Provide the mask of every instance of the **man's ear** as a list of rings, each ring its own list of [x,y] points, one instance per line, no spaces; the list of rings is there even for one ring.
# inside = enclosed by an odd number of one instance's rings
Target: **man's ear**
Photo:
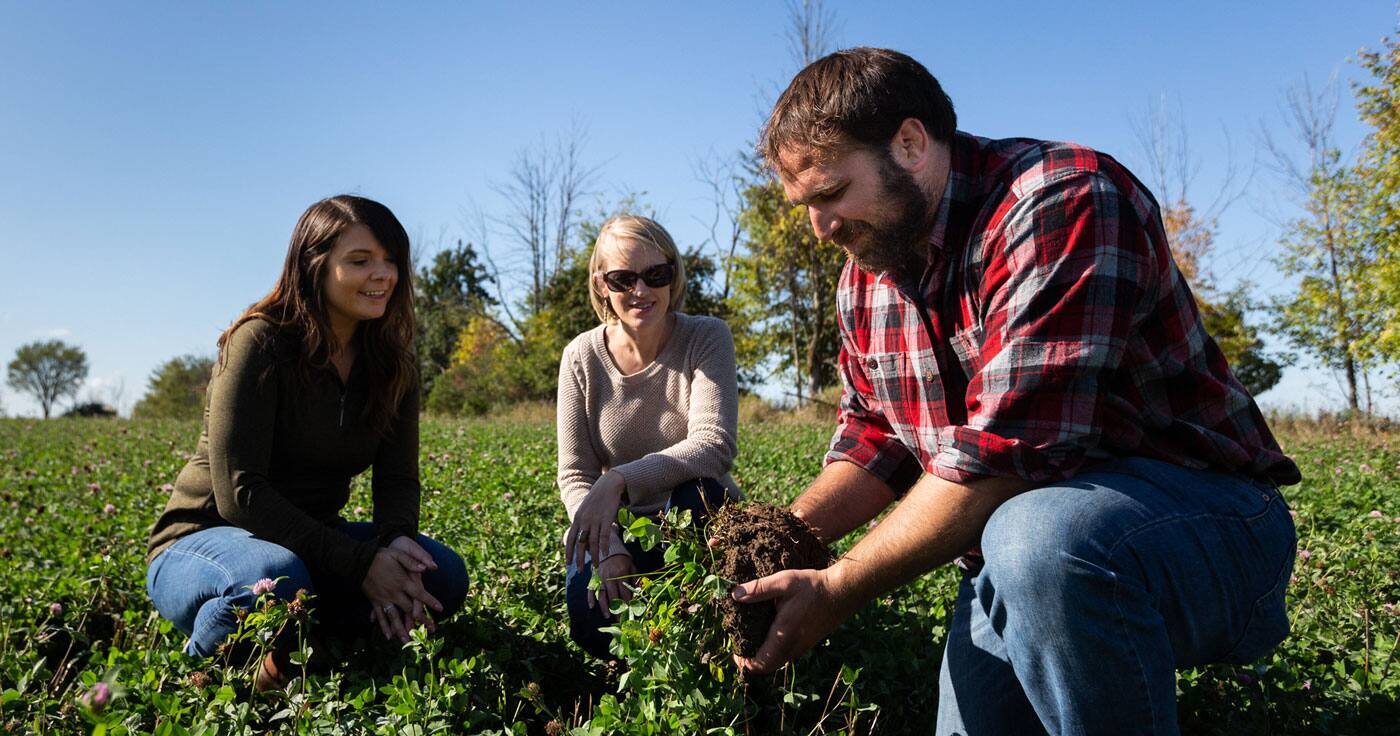
[[[914,118],[905,118],[895,133],[890,144],[890,154],[892,159],[912,174],[917,174],[929,166],[931,158],[932,140],[922,122]]]

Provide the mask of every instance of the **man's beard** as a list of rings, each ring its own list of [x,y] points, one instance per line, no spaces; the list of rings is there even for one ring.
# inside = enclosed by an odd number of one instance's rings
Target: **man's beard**
[[[931,202],[910,173],[898,165],[886,153],[880,157],[880,171],[885,217],[875,222],[845,221],[831,238],[846,251],[858,267],[871,274],[890,272],[895,276],[918,277],[927,265],[927,240],[931,227]]]

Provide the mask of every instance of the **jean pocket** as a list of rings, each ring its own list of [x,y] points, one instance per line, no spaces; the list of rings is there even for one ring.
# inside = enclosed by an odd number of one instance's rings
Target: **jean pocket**
[[[1251,606],[1243,631],[1228,654],[1223,657],[1223,661],[1234,664],[1247,664],[1265,656],[1287,637],[1290,632],[1290,625],[1285,604],[1286,590],[1291,578],[1297,546],[1295,537],[1294,543],[1288,546],[1288,555],[1280,567],[1273,586]],[[1277,509],[1270,509],[1276,511],[1284,507],[1280,499]]]

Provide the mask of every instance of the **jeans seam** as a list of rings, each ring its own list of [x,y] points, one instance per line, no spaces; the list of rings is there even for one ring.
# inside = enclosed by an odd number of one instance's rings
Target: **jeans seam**
[[[1153,700],[1151,688],[1146,686],[1147,668],[1142,658],[1140,650],[1134,643],[1134,637],[1130,636],[1125,624],[1127,617],[1123,607],[1120,595],[1123,586],[1119,584],[1119,575],[1109,570],[1113,586],[1114,605],[1118,616],[1118,626],[1123,640],[1130,643],[1134,662],[1138,668],[1138,673],[1136,685],[1141,689],[1142,699],[1147,705],[1147,709],[1151,723],[1156,724],[1158,708]]]

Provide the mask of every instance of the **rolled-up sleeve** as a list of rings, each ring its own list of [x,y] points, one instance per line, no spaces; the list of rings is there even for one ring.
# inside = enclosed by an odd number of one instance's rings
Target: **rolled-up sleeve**
[[[966,424],[941,428],[932,473],[959,483],[990,476],[1018,477],[1039,483],[1072,475],[1101,440],[1106,398],[1114,394],[1104,387],[1120,364],[1141,316],[1138,311],[1150,300],[1144,285],[1162,283],[1160,246],[1150,241],[1131,204],[1107,177],[1095,172],[1077,171],[1047,183],[1022,197],[1008,212],[982,278],[982,341],[976,349],[978,369],[968,378]]]

